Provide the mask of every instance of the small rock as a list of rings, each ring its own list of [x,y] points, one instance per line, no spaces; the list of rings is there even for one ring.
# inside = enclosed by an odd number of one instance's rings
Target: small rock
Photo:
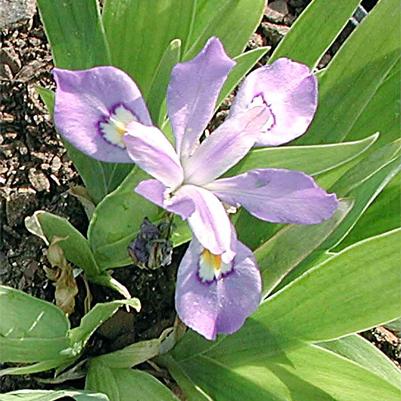
[[[40,171],[38,171],[34,168],[31,168],[28,173],[28,178],[33,187],[36,191],[40,192],[44,191],[49,192],[50,188],[50,183],[48,179],[44,173]]]
[[[12,26],[22,21],[32,19],[36,9],[35,0],[0,0],[0,29]]]
[[[277,45],[282,38],[287,34],[290,28],[286,26],[280,25],[275,24],[267,22],[265,22],[260,25],[262,25],[262,29],[264,34],[268,40],[269,44],[273,45],[273,46]]]
[[[255,49],[264,46],[263,38],[262,35],[261,35],[257,33],[253,33],[247,45],[250,49]]]
[[[268,21],[274,23],[281,23],[283,22],[285,17],[288,13],[289,12],[287,4],[287,2],[283,0],[275,0],[267,5],[265,9],[265,13],[264,13]]]
[[[61,159],[57,156],[56,156],[52,159],[51,164],[51,169],[53,172],[57,172],[61,167],[62,166]]]
[[[18,225],[23,223],[25,217],[32,212],[37,208],[37,203],[36,194],[34,190],[29,188],[21,188],[16,192],[11,193],[6,201],[6,215],[7,221],[9,226],[14,227]]]
[[[0,49],[0,64],[4,64],[9,66],[13,74],[17,73],[21,67],[21,61],[18,55],[13,48],[9,47],[5,47],[7,48]]]
[[[12,79],[13,77],[13,75],[10,67],[6,64],[0,64],[0,81],[8,81]]]

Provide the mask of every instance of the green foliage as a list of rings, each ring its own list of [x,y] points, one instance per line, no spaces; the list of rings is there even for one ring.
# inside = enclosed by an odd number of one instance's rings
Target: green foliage
[[[399,39],[399,28],[388,30],[389,26],[398,27],[401,13],[397,0],[380,1],[368,16],[340,49],[319,79],[319,107],[315,118],[307,134],[300,138],[297,143],[308,144],[325,143],[344,140],[350,132],[354,132],[354,126],[371,101],[375,98],[381,86],[400,58],[401,45]],[[364,126],[365,132],[375,132],[386,123],[381,121],[387,116],[380,113],[367,117],[371,124]]]
[[[292,59],[308,65],[312,68],[316,66],[326,51],[334,41],[339,33],[346,24],[360,2],[359,0],[338,0],[334,2],[320,1],[313,1],[296,21],[289,32],[276,49],[269,61],[271,62],[281,57],[288,57]],[[315,37],[317,32],[319,32],[319,38]]]
[[[92,360],[86,380],[86,390],[99,391],[107,395],[111,401],[179,401],[168,389],[152,376],[144,371],[128,369],[112,369],[98,362]]]
[[[68,347],[67,334],[69,327],[69,323],[61,309],[51,304],[26,294],[20,291],[4,286],[0,286],[0,313],[1,317],[0,324],[0,362],[34,362],[43,361],[60,358],[60,352]]]

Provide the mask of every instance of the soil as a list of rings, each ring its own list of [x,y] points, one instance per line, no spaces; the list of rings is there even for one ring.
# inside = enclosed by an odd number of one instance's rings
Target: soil
[[[23,220],[37,210],[46,210],[69,219],[74,226],[85,234],[88,223],[85,212],[79,201],[69,193],[69,189],[82,183],[56,133],[45,107],[34,90],[37,85],[52,89],[54,85],[50,72],[53,67],[50,50],[37,12],[31,20],[21,22],[1,31],[0,64],[0,219],[0,283],[17,288],[39,298],[54,302],[54,288],[45,275],[44,267],[50,267],[46,257],[46,248],[42,240],[32,235],[25,228]],[[121,310],[116,314],[111,324],[102,327],[91,340],[87,353],[91,355],[112,351],[135,341],[157,337],[167,327],[171,326],[174,320],[174,283],[177,265],[183,250],[179,249],[174,256],[172,265],[156,270],[145,270],[132,266],[115,270],[114,277],[127,286],[132,295],[141,299],[143,308],[140,314],[134,315]],[[274,9],[267,9],[263,21],[249,43],[249,48],[268,45],[275,47],[309,1],[305,0],[291,0],[287,2],[274,0]],[[381,348],[389,357],[400,363],[401,342],[399,337],[391,335],[378,337],[377,332],[381,328],[365,333],[366,337]],[[1,393],[24,388],[46,388],[50,387],[27,376],[7,376],[0,378]],[[79,294],[75,313],[71,317],[72,325],[76,325],[83,313],[84,282],[78,277]],[[115,298],[115,293],[102,287],[91,285],[91,290],[95,303]],[[344,32],[322,60],[320,67],[326,64],[352,29],[349,24]],[[216,116],[213,125],[217,125],[226,115],[226,104]],[[375,4],[375,0],[363,2],[368,10]]]

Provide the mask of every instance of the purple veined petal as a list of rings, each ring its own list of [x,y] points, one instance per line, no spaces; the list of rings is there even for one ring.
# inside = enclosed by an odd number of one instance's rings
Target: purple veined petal
[[[195,211],[188,218],[188,222],[193,233],[200,243],[214,254],[221,255],[225,262],[229,262],[234,257],[236,240],[235,233],[224,207],[217,197],[211,192],[199,187],[191,185],[184,185],[177,191],[181,196],[185,196],[191,199],[195,205]]]
[[[252,214],[260,219],[276,223],[313,224],[317,224],[331,217],[339,204],[335,194],[329,194],[319,187],[311,177],[301,172],[281,169],[257,169],[234,177],[217,180],[205,187],[210,190],[223,201],[232,205],[241,205]]]
[[[54,121],[58,131],[62,137],[84,153],[96,159],[107,162],[132,163],[126,151],[122,140],[127,124],[132,121],[137,121],[148,126],[152,124],[146,105],[138,88],[132,79],[124,72],[114,67],[103,66],[81,71],[72,71],[54,68],[53,73],[57,85],[55,99]]]
[[[176,310],[181,320],[189,327],[210,340],[214,340],[217,334],[231,334],[241,328],[247,318],[258,308],[261,298],[261,277],[252,252],[241,243],[237,242],[237,253],[232,262],[231,269],[217,279],[210,281],[201,281],[199,274],[200,262],[204,256],[204,248],[195,238],[190,244],[179,267],[178,272],[175,299]]]
[[[162,132],[158,128],[146,126],[136,122],[133,122],[128,125],[124,140],[129,155],[134,162],[146,172],[161,182],[168,187],[175,189],[183,182],[183,171],[178,157],[173,147]]]
[[[201,135],[212,117],[216,101],[222,86],[230,70],[236,64],[225,53],[222,43],[213,36],[198,55],[190,61],[177,64],[173,69],[167,93],[167,104],[169,117],[176,140],[176,147],[177,153],[185,157],[191,154],[193,150],[197,145]]]
[[[272,123],[258,140],[257,145],[264,146],[274,146],[289,142],[305,133],[313,118],[317,108],[317,80],[307,66],[282,57],[270,65],[256,69],[245,79],[239,90],[230,112],[232,116],[248,108],[253,104],[258,105],[262,102],[269,107],[273,116]]]
[[[261,130],[269,119],[270,113],[265,106],[251,108],[228,119],[203,141],[190,158],[183,160],[185,182],[197,185],[204,185],[214,180],[240,161],[249,151],[254,146],[256,138],[260,135]]]
[[[195,211],[195,206],[193,201],[188,197],[178,194],[174,196],[170,197],[168,188],[159,181],[154,179],[146,180],[139,183],[135,189],[135,192],[159,206],[169,211],[178,215],[185,220]]]

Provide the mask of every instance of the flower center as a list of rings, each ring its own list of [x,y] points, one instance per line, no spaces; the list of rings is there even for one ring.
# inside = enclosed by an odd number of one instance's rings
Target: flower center
[[[99,123],[99,129],[101,134],[105,140],[112,144],[124,149],[126,147],[123,140],[128,124],[134,121],[138,121],[135,115],[125,107],[122,105],[117,105],[113,110],[107,118]]]
[[[212,253],[209,250],[205,249],[201,253],[198,267],[198,275],[201,281],[205,283],[210,283],[210,282],[219,280],[232,271],[233,267],[233,263],[224,263],[221,258],[221,255],[216,255]]]

